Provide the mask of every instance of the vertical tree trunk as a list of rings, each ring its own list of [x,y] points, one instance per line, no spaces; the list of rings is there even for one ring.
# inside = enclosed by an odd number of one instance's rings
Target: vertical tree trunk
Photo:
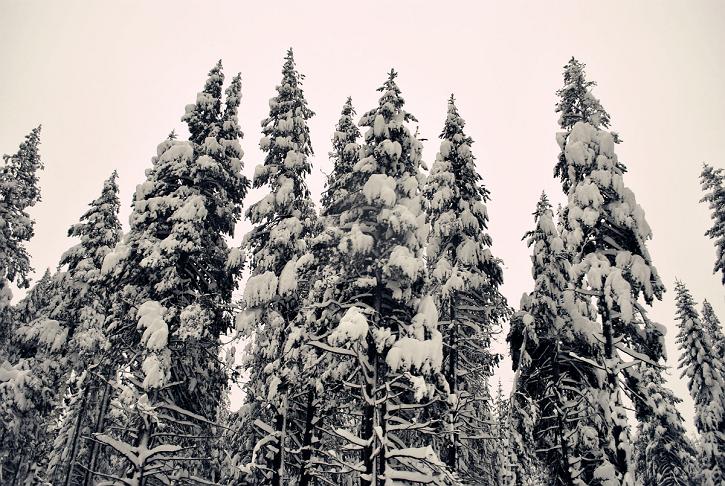
[[[102,433],[104,428],[105,417],[110,400],[110,395],[111,387],[110,383],[104,381],[103,390],[103,394],[101,400],[101,406],[94,426],[93,433]],[[90,486],[93,475],[93,471],[95,470],[99,448],[98,441],[92,440],[88,466],[85,472],[83,482],[83,486]]]
[[[67,486],[69,485],[74,472],[75,462],[75,458],[80,435],[81,424],[83,416],[87,404],[87,400],[91,389],[90,383],[84,390],[80,408],[78,410],[72,438],[71,447],[65,474],[64,485]]]
[[[629,465],[628,464],[626,452],[623,448],[623,436],[626,432],[626,428],[620,425],[618,417],[614,417],[615,421],[612,426],[612,434],[614,441],[614,450],[610,452],[612,462],[615,468],[623,477],[627,474]],[[599,311],[602,317],[602,327],[605,340],[605,360],[609,362],[616,357],[616,349],[614,345],[614,335],[613,324],[607,308],[604,303],[599,303]],[[618,375],[617,370],[612,368],[610,363],[605,363],[607,372],[607,383],[609,388],[610,398],[610,403],[621,406],[619,390]]]
[[[557,438],[560,448],[560,462],[557,468],[560,472],[561,477],[565,480],[565,484],[570,484],[574,482],[570,472],[569,456],[570,454],[566,437],[565,418],[563,415],[563,410],[559,407],[562,401],[558,391],[560,376],[559,360],[560,352],[560,346],[558,338],[556,338],[555,350],[553,366],[553,370],[556,398],[555,409],[553,410],[556,414],[558,427],[557,434]]]
[[[308,486],[311,481],[311,476],[310,465],[312,455],[313,439],[314,419],[316,410],[315,403],[315,394],[311,384],[308,393],[306,406],[305,427],[303,435],[302,454],[301,453],[302,461],[302,471],[299,486]]]
[[[380,457],[383,452],[382,446],[379,454],[374,453],[376,447],[375,428],[381,420],[376,405],[378,383],[379,359],[376,344],[370,332],[366,338],[368,367],[371,373],[370,377],[363,366],[366,380],[365,385],[365,401],[362,428],[362,438],[370,441],[362,450],[366,477],[361,478],[360,486],[378,486],[378,470],[384,471],[384,465],[380,466],[379,463],[385,459]],[[379,326],[382,321],[382,276],[380,270],[376,270],[376,285],[373,306],[376,313],[376,319]]]
[[[457,343],[458,325],[455,312],[455,304],[451,298],[450,307],[450,313],[449,334],[448,338],[449,344],[449,368],[446,376],[451,394],[458,395],[457,381],[458,353]],[[457,450],[459,439],[459,433],[457,429],[456,411],[449,411],[449,422],[452,429],[449,436],[448,453],[446,459],[446,465],[453,471],[457,471]]]
[[[278,410],[275,420],[276,431],[278,435],[277,450],[274,455],[272,469],[273,469],[272,484],[274,486],[282,486],[284,478],[284,467],[285,463],[284,456],[284,452],[286,437],[286,426],[287,424],[286,417],[288,410],[285,397],[282,407],[282,410]]]

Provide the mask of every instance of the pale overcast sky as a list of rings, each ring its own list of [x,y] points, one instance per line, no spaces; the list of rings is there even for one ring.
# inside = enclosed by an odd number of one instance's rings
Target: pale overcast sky
[[[141,182],[158,145],[172,129],[185,134],[180,117],[202,87],[209,69],[221,57],[228,79],[238,71],[244,76],[240,120],[244,131],[245,171],[248,176],[262,159],[258,146],[260,125],[279,79],[285,49],[293,45],[310,107],[318,114],[309,122],[315,154],[310,186],[318,197],[331,166],[327,158],[332,131],[345,98],[350,94],[359,114],[375,106],[379,88],[391,66],[397,70],[407,109],[418,118],[428,163],[434,159],[449,94],[453,91],[474,143],[479,169],[493,197],[489,207],[494,253],[505,261],[505,293],[515,307],[522,293],[531,289],[529,251],[520,238],[533,224],[531,213],[542,190],[556,203],[565,199],[551,173],[558,154],[554,92],[562,85],[561,68],[572,55],[587,64],[589,78],[599,83],[595,93],[612,116],[612,126],[625,141],[617,147],[618,156],[630,168],[624,179],[644,209],[655,236],[648,247],[669,291],[650,315],[668,328],[669,365],[676,363],[673,291],[676,276],[688,285],[699,303],[706,297],[725,321],[724,288],[711,272],[715,254],[712,242],[702,235],[710,224],[707,208],[701,204],[698,177],[703,161],[725,167],[725,3],[716,1],[516,2],[439,2],[436,8],[420,1],[308,2],[189,2],[51,2],[0,0],[0,153],[13,153],[29,129],[42,122],[42,157],[46,167],[40,176],[43,200],[31,211],[36,221],[36,235],[29,247],[37,274],[56,265],[61,253],[74,242],[64,237],[114,168],[119,171],[125,226],[135,185]],[[672,387],[685,401],[681,408],[692,431],[692,403],[677,370],[672,371]],[[506,362],[499,374],[508,387],[512,376]],[[253,191],[244,206],[260,198]],[[249,227],[243,224],[236,239]]]

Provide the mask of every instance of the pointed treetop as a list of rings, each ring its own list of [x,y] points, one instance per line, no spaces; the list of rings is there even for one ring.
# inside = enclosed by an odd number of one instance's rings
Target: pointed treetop
[[[536,221],[542,215],[551,210],[551,204],[548,199],[548,197],[545,191],[542,191],[539,201],[538,200],[536,211],[533,213]]]
[[[689,290],[685,284],[681,280],[677,279],[675,285],[675,290],[676,294],[675,298],[678,310],[678,317],[681,313],[683,318],[695,318],[699,319],[699,315],[695,307],[696,303]]]
[[[703,169],[700,176],[700,182],[704,194],[699,202],[707,203],[711,213],[712,225],[704,234],[712,239],[716,248],[716,258],[713,273],[722,272],[722,281],[725,285],[725,175],[722,168],[714,168],[707,164],[703,164]]]
[[[222,118],[222,125],[221,130],[222,138],[229,140],[239,138],[243,138],[243,133],[239,125],[238,118],[238,109],[240,105],[241,97],[241,72],[233,77],[231,82],[225,91],[225,106]]]
[[[700,176],[702,185],[706,188],[715,188],[721,185],[723,181],[723,170],[720,168],[716,169],[707,163],[703,163],[703,168]]]
[[[181,120],[187,123],[190,134],[189,140],[194,143],[201,144],[209,136],[216,136],[219,129],[218,125],[221,115],[221,100],[224,77],[222,69],[221,59],[209,72],[202,92],[198,93],[194,104],[187,105]]]
[[[336,126],[336,133],[333,139],[333,146],[337,142],[342,144],[339,148],[344,150],[346,143],[354,142],[355,139],[359,136],[360,131],[351,118],[355,116],[356,111],[352,103],[352,98],[348,96],[341,111],[341,115]]]
[[[287,84],[295,88],[304,80],[304,75],[296,71],[296,65],[294,57],[293,49],[290,47],[285,55],[282,73],[283,73],[283,85]]]
[[[285,156],[289,150],[306,156],[299,160],[300,164],[293,164],[301,174],[309,173],[312,169],[305,157],[314,154],[311,144],[307,122],[315,114],[308,106],[302,87],[304,76],[296,70],[290,49],[287,54],[282,73],[282,83],[276,87],[277,95],[269,100],[269,116],[262,120],[261,124],[264,137],[261,143],[265,144],[262,151],[267,152],[265,159],[265,165],[276,165],[280,163],[279,156]],[[264,184],[272,174],[268,171],[265,176],[255,176],[253,186],[258,187]],[[286,142],[279,146],[276,141],[281,138],[290,137],[291,144]]]
[[[473,143],[473,139],[470,137],[464,134],[463,129],[465,126],[465,120],[460,115],[455,102],[454,96],[451,95],[448,102],[446,120],[444,124],[444,128],[440,136],[440,138],[452,140],[458,143],[464,143],[469,145]]]
[[[352,102],[352,97],[348,96],[343,106],[343,108],[341,114],[344,115],[348,115],[355,112]]]
[[[396,109],[400,109],[405,103],[404,99],[400,96],[401,91],[394,79],[399,75],[395,70],[391,68],[386,81],[376,90],[384,93],[379,100],[380,106],[384,108],[384,111],[390,114]],[[414,117],[405,120],[417,121]]]
[[[343,106],[340,117],[336,125],[332,140],[332,151],[328,154],[333,163],[333,169],[326,182],[326,187],[322,197],[322,212],[326,215],[336,212],[335,204],[344,198],[350,188],[346,186],[358,160],[359,145],[357,141],[360,136],[360,131],[353,118],[356,112],[352,104],[352,98],[348,96]]]
[[[597,127],[609,128],[610,117],[598,100],[591,94],[591,88],[596,86],[596,82],[586,80],[585,65],[572,57],[564,67],[564,87],[556,92],[560,99],[556,106],[556,112],[561,113],[559,124],[564,129],[571,129],[579,120]]]
[[[710,303],[705,298],[702,305],[702,317],[705,330],[712,343],[713,349],[718,356],[723,357],[723,353],[725,353],[725,336],[723,333],[721,324]]]
[[[105,256],[119,241],[122,229],[118,216],[120,201],[118,195],[117,172],[115,169],[110,176],[104,181],[101,194],[89,204],[90,208],[80,217],[80,221],[69,228],[67,233],[69,237],[77,237],[81,240],[80,244],[71,248],[62,255],[59,264],[59,268],[65,264],[71,273],[75,272],[80,262],[87,259],[91,259],[96,269],[100,269]],[[87,264],[84,269],[87,270]]]
[[[118,174],[117,170],[114,169],[108,178],[104,181],[103,190],[103,194],[112,193],[117,196],[118,190],[118,183],[117,185]]]

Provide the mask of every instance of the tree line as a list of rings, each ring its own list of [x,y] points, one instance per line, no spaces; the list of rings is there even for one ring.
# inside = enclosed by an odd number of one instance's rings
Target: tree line
[[[679,364],[695,403],[697,442],[687,436],[677,405],[682,401],[665,384],[664,326],[649,319],[646,309],[666,291],[646,246],[652,232],[632,190],[623,183],[627,169],[615,152],[620,139],[585,73],[585,65],[573,58],[564,67],[564,85],[557,92],[559,158],[552,162],[567,202],[555,211],[545,193],[536,204],[533,229],[523,236],[531,251],[533,286],[514,310],[501,293],[503,263],[492,253],[486,204],[490,200],[453,94],[449,99],[438,151],[429,169],[422,158],[422,144],[392,69],[380,89],[378,104],[359,117],[348,97],[332,135],[331,170],[318,208],[307,185],[313,153],[307,121],[313,116],[290,48],[259,140],[264,156],[251,181],[243,174],[242,132],[238,120],[242,86],[239,74],[226,86],[221,61],[212,68],[202,89],[182,117],[190,135],[183,141],[173,132],[159,144],[144,181],[135,188],[128,232],[122,232],[116,171],[104,182],[101,193],[67,233],[80,241],[61,256],[56,273],[46,272],[15,305],[9,287],[30,288],[30,257],[24,245],[32,238],[34,223],[27,210],[39,201],[40,126],[0,166],[0,483],[147,486],[168,484],[377,485],[721,485],[725,468],[725,338],[711,305],[705,300],[700,310],[683,282],[676,282]],[[716,242],[715,272],[725,272],[725,173],[705,164],[700,181],[713,224],[706,234]],[[515,377],[511,395],[492,391],[492,376],[502,357],[491,349],[492,342],[508,323],[507,341]],[[230,384],[241,382],[245,396],[240,410],[230,410]],[[253,225],[237,248],[229,242],[243,216]],[[242,209],[249,187],[263,188],[264,197]],[[240,299],[232,297],[247,273]]]

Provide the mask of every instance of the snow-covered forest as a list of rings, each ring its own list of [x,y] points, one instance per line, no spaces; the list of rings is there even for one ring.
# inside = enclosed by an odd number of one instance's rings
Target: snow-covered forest
[[[259,146],[264,155],[250,181],[244,174],[243,128],[253,140],[254,127],[239,127],[244,92],[241,76],[225,73],[221,61],[211,68],[193,103],[180,110],[189,137],[171,132],[158,146],[133,195],[128,232],[118,219],[122,200],[115,172],[110,174],[68,233],[77,242],[60,257],[57,269],[30,283],[32,259],[27,249],[36,225],[28,211],[38,202],[43,130],[34,128],[0,167],[0,480],[1,484],[124,485],[201,484],[344,485],[719,485],[725,472],[725,336],[712,305],[689,292],[686,282],[661,280],[647,246],[653,232],[627,181],[627,167],[617,156],[620,139],[583,63],[572,57],[563,68],[560,89],[551,94],[559,130],[550,134],[561,150],[550,165],[566,203],[556,208],[542,192],[523,242],[529,249],[533,287],[514,303],[500,292],[507,270],[493,251],[487,204],[492,197],[465,122],[466,109],[451,94],[435,140],[423,140],[393,70],[381,76],[377,104],[358,108],[351,97],[342,100],[338,123],[330,127],[332,167],[318,206],[308,186],[313,154],[308,121],[316,115],[304,96],[304,78],[290,48],[284,58],[279,82],[262,118]],[[704,163],[701,174],[702,211],[712,216],[713,269],[725,282],[725,170]],[[666,326],[651,319],[647,309],[669,288],[676,296],[677,349],[665,349]],[[671,366],[681,370],[694,403],[696,436],[688,433],[679,408],[682,398],[669,388],[665,376]],[[504,361],[516,373],[510,394],[493,377]],[[252,226],[238,246],[231,241],[243,219]],[[435,159],[423,160],[423,144],[436,144]],[[232,407],[231,387],[242,387],[242,402]],[[12,286],[29,289],[21,299],[12,299]],[[506,344],[505,354],[493,347],[496,340]],[[262,196],[249,200],[250,187]]]

